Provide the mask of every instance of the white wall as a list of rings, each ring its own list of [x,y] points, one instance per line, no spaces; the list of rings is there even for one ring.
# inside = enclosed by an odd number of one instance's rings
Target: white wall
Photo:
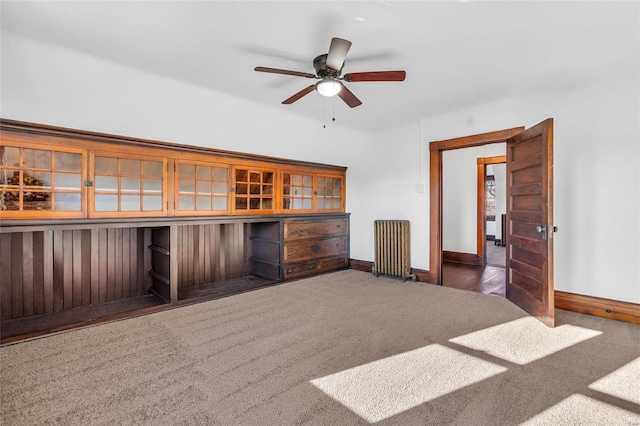
[[[506,164],[495,164],[492,166],[495,179],[496,201],[496,220],[494,223],[496,228],[494,236],[498,239],[502,239],[501,219],[501,215],[506,213]]]
[[[2,32],[1,89],[0,115],[5,118],[170,142],[340,165],[346,165],[340,147],[362,137],[360,133],[335,126],[322,127],[322,122],[305,119],[293,114],[277,103],[269,108],[201,87],[125,67],[82,53],[34,41],[9,33]]]
[[[487,157],[506,155],[506,147],[504,143],[447,151],[443,151],[443,195],[442,199],[443,221],[443,250],[464,253],[477,254],[477,159]]]

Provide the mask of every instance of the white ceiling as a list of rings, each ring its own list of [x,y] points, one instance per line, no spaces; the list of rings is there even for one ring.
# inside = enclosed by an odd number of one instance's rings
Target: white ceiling
[[[363,130],[380,129],[463,108],[511,97],[549,91],[568,90],[601,78],[616,78],[639,70],[639,2],[539,2],[432,1],[428,2],[342,2],[146,1],[1,2],[1,30],[77,50],[125,65],[226,93],[275,108],[283,108],[318,120],[333,108],[340,124]],[[353,44],[342,73],[402,69],[408,71],[405,82],[347,83],[364,104],[351,110],[339,98],[326,100],[314,92],[291,105],[280,105],[282,101],[313,82],[304,78],[253,72],[255,66],[273,67],[313,73],[312,59],[326,51],[333,36],[349,39]]]

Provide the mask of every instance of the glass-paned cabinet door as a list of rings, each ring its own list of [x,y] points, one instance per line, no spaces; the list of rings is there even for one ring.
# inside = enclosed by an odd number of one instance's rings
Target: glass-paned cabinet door
[[[343,200],[344,196],[343,191],[343,177],[317,176],[316,193],[316,207],[318,211],[334,210],[339,211],[343,208]]]
[[[91,159],[93,166],[93,187],[94,191],[92,211],[98,216],[157,216],[164,215],[166,211],[165,189],[166,185],[166,160],[162,158],[147,157],[119,156],[103,153],[94,153]]]
[[[292,173],[288,173],[284,172],[282,176],[282,182],[283,192],[282,196],[283,210],[294,210],[298,211],[303,210],[312,210],[313,190],[313,176],[309,175]]]
[[[271,211],[274,209],[274,171],[260,170],[253,170],[242,168],[235,168],[234,173],[234,211],[241,211],[256,212]]]
[[[176,167],[177,196],[176,207],[178,214],[227,214],[229,210],[229,188],[228,179],[229,171],[228,166],[208,163],[179,162]]]
[[[51,147],[40,145],[29,145],[13,146],[4,143],[0,147],[0,211],[3,217],[83,217],[85,213],[84,188],[86,157],[85,151],[79,149]]]

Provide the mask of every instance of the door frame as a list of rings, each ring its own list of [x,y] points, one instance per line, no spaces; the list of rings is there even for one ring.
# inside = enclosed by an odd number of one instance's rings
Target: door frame
[[[482,263],[482,266],[486,266],[487,262],[486,255],[486,224],[487,220],[486,215],[486,166],[496,164],[506,164],[506,155],[500,155],[502,156],[485,157],[477,158],[477,255],[480,259]],[[496,215],[496,228],[498,225],[498,219]],[[504,236],[501,237],[504,241]]]
[[[430,254],[429,264],[430,280],[432,284],[442,285],[442,218],[443,214],[442,207],[443,151],[474,147],[497,143],[505,143],[510,138],[524,131],[526,127],[522,126],[514,128],[491,132],[432,142],[429,143],[430,155]]]

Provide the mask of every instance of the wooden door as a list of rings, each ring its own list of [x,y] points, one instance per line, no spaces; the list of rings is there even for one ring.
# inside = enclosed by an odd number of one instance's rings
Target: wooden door
[[[508,299],[550,327],[554,327],[553,243],[553,119],[548,119],[507,140],[507,210],[506,214],[507,226],[507,279],[506,294]]]

